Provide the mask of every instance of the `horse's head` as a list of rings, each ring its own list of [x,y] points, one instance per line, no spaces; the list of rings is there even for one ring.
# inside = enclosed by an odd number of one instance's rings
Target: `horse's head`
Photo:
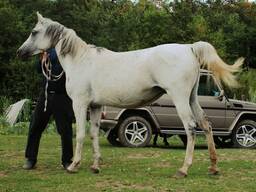
[[[28,38],[17,51],[17,55],[22,58],[26,58],[43,52],[50,48],[55,47],[55,46],[58,42],[59,41],[64,28],[62,25],[47,18],[44,18],[38,11],[37,13],[38,21],[36,25],[33,29],[31,33]]]

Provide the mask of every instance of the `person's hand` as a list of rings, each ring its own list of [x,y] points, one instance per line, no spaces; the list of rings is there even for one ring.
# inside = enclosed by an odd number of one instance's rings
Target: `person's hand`
[[[43,52],[39,54],[39,59],[42,60],[44,55],[44,52]]]
[[[40,55],[42,64],[43,62],[44,64],[47,60],[49,56],[49,55],[46,51],[44,52],[41,54]]]

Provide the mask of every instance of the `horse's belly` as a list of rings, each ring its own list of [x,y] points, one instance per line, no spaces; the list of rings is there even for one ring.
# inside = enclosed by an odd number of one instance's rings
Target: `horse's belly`
[[[134,108],[143,106],[157,99],[166,92],[162,89],[158,87],[155,87],[148,90],[141,91],[137,91],[122,93],[115,92],[115,94],[110,94],[109,96],[106,92],[105,95],[99,100],[95,102],[99,104],[102,105],[117,107],[124,108]]]

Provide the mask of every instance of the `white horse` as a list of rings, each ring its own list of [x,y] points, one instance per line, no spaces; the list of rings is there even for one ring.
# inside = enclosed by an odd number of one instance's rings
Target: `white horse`
[[[77,126],[76,137],[76,149],[73,163],[67,168],[71,172],[75,172],[80,164],[83,144],[85,136],[85,128],[87,109],[89,106],[91,114],[91,137],[93,141],[93,156],[94,160],[91,168],[93,172],[99,172],[99,162],[100,156],[98,136],[101,116],[102,106],[112,106],[126,108],[133,108],[145,105],[157,99],[163,94],[168,94],[173,101],[187,133],[187,145],[185,159],[183,165],[176,174],[177,177],[185,177],[192,163],[195,140],[195,129],[197,125],[204,130],[207,138],[211,164],[209,170],[211,174],[217,174],[217,157],[211,128],[203,110],[198,103],[197,92],[199,80],[199,72],[200,66],[205,65],[215,74],[219,81],[223,80],[228,85],[232,86],[236,84],[235,78],[232,73],[238,71],[239,67],[244,61],[241,59],[237,60],[234,65],[226,65],[217,54],[213,46],[205,42],[197,42],[193,44],[169,44],[161,45],[151,48],[126,52],[114,52],[107,49],[88,44],[78,37],[74,31],[37,13],[38,18],[38,22],[28,38],[18,50],[17,55],[21,57],[26,57],[38,54],[50,48],[55,47],[60,62],[66,74],[66,89],[73,102],[73,107],[75,114]]]

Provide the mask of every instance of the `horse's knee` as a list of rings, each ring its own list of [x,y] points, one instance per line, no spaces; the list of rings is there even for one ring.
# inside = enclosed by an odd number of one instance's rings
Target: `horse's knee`
[[[194,137],[196,133],[196,129],[197,125],[195,121],[190,121],[188,124],[188,129],[187,134],[189,138],[190,134],[193,138]]]
[[[91,139],[92,139],[98,136],[99,132],[99,128],[100,124],[99,123],[95,123],[91,125],[90,133]]]

